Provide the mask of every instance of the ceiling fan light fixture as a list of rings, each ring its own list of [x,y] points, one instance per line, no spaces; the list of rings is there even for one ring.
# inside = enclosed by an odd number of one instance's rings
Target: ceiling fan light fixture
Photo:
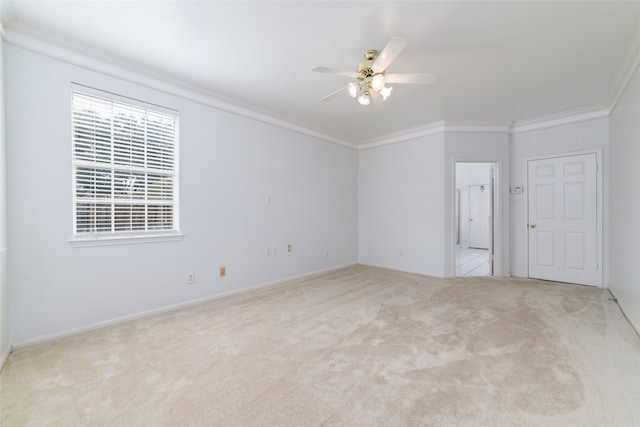
[[[377,74],[372,78],[371,83],[372,88],[379,92],[385,87],[385,78],[383,74]]]
[[[354,83],[350,82],[348,85],[348,91],[350,96],[354,98],[357,96],[357,91],[358,89]]]
[[[383,101],[387,99],[390,95],[393,88],[391,87],[383,87],[382,90],[379,91],[383,98]]]
[[[358,102],[362,105],[369,105],[370,103],[370,99],[368,95],[364,94],[358,97]]]
[[[351,78],[358,80],[320,99],[325,101],[346,92],[352,97],[357,99],[358,103],[362,105],[367,105],[371,103],[370,97],[372,93],[376,98],[379,94],[385,101],[391,94],[392,87],[387,87],[386,83],[411,84],[429,84],[435,82],[436,74],[430,73],[400,73],[386,74],[387,69],[407,45],[407,41],[400,36],[392,36],[380,54],[377,50],[368,50],[363,53],[364,59],[356,68],[355,72],[346,71],[323,67],[313,67],[312,71],[327,73]]]

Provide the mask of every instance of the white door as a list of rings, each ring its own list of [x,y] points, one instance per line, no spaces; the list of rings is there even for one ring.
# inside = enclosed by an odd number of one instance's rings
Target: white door
[[[482,185],[469,185],[469,247],[474,248],[489,249],[490,239],[491,193],[491,185],[486,184]]]
[[[528,211],[529,277],[571,283],[589,285],[598,285],[597,244],[597,158],[595,153],[528,161]]]

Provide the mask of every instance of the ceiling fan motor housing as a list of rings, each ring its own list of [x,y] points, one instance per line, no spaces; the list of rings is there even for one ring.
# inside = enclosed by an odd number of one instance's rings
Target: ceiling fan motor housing
[[[378,50],[367,50],[363,52],[364,61],[358,65],[357,70],[363,77],[371,77],[374,73],[372,69],[373,64],[378,55]]]

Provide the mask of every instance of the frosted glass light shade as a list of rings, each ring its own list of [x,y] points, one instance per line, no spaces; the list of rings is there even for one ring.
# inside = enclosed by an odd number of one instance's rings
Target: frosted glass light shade
[[[385,84],[385,79],[383,75],[379,74],[376,74],[372,79],[371,84],[372,88],[376,90],[376,91],[380,91],[384,88]]]
[[[358,102],[362,105],[368,105],[370,104],[370,100],[369,96],[365,95],[360,95],[362,96],[358,97]]]
[[[391,93],[392,87],[384,87],[380,92],[383,98],[383,100],[385,100],[389,97]]]
[[[355,84],[351,82],[348,85],[348,91],[350,96],[354,98],[356,97],[357,93],[357,88]]]

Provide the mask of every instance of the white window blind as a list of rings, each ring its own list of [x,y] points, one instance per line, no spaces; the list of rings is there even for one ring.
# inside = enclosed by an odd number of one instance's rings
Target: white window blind
[[[74,238],[127,237],[178,234],[178,226],[177,115],[150,109],[74,90],[72,96]]]

